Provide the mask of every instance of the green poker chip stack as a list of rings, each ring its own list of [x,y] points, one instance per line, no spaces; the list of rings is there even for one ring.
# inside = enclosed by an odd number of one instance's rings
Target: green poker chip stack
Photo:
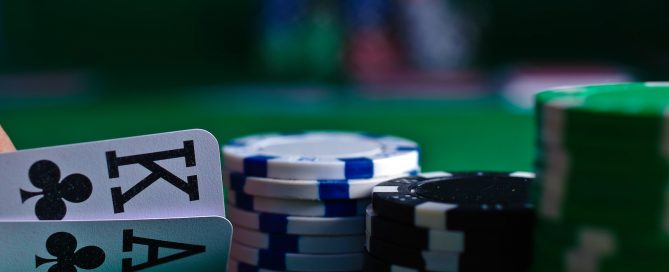
[[[669,271],[669,83],[627,83],[573,87],[549,90],[536,96],[537,150],[535,165],[538,181],[533,191],[533,198],[537,206],[538,220],[536,228],[533,271]]]

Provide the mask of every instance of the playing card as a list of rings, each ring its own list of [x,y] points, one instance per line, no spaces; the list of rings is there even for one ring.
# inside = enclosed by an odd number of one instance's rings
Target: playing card
[[[194,217],[188,218],[100,221],[48,221],[0,222],[0,243],[3,247],[0,256],[0,271],[39,271],[60,272],[93,271],[152,271],[225,271],[231,237],[232,227],[227,219],[220,217]]]
[[[35,149],[0,154],[0,218],[5,221],[18,220],[106,220],[206,216],[224,216],[224,207],[219,149],[217,141],[209,132],[202,130],[188,130],[175,132]]]

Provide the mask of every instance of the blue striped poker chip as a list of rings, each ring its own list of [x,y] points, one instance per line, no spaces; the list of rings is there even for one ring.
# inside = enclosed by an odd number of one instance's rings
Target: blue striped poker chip
[[[261,213],[243,210],[232,205],[227,205],[227,216],[235,225],[267,233],[306,235],[358,235],[365,232],[365,216],[341,217],[312,217],[294,216],[270,213]]]
[[[362,252],[355,253],[335,254],[308,254],[279,252],[246,246],[233,241],[231,245],[230,255],[233,259],[262,268],[266,269],[284,271],[288,270],[303,271],[358,271],[362,269],[363,261],[364,256]]]
[[[335,236],[329,235],[325,236],[303,235],[280,234],[264,233],[242,227],[236,227],[233,234],[233,240],[241,244],[256,248],[270,250],[278,252],[295,253],[320,254],[333,254],[361,252],[365,243],[365,236],[361,233],[357,235],[348,235],[344,236],[340,235]]]
[[[242,174],[244,173],[224,171],[224,183],[226,187],[234,191],[241,192],[252,195],[276,198],[302,199],[309,200],[329,200],[370,198],[373,187],[382,182],[405,176],[418,174],[418,169],[405,174],[391,176],[366,179],[331,179],[309,180],[279,179],[249,176]]]
[[[223,146],[224,165],[226,169],[249,176],[283,179],[297,179],[312,180],[329,179],[333,180],[352,179],[367,179],[375,177],[398,175],[419,169],[419,147],[415,142],[405,139],[393,136],[345,132],[306,132],[302,133],[278,134],[279,133],[254,135],[236,139]]]
[[[243,193],[232,191],[228,191],[228,202],[243,210],[259,212],[263,212],[290,215],[303,216],[337,217],[356,216],[364,215],[366,207],[370,202],[369,199],[335,200],[329,200],[325,201],[313,200],[285,199],[273,198],[254,196]]]

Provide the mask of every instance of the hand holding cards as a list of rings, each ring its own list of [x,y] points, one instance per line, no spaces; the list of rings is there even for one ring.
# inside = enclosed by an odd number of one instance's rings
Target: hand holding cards
[[[201,130],[183,131],[95,142],[36,149],[0,154],[0,220],[2,245],[15,245],[0,256],[18,256],[0,262],[3,271],[76,271],[80,269],[101,269],[107,271],[219,271],[225,268],[232,228],[225,217],[219,149],[216,139],[208,132]]]

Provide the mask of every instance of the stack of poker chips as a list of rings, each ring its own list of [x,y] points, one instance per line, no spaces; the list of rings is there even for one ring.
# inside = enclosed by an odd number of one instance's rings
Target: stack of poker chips
[[[229,271],[256,271],[260,269],[272,271],[358,271],[362,268],[364,256],[365,209],[369,205],[372,188],[381,182],[417,173],[419,169],[419,148],[415,142],[392,136],[342,132],[307,132],[303,133],[256,135],[235,139],[223,147],[225,172],[224,180],[228,193],[228,214],[234,228]]]
[[[517,272],[528,271],[531,263],[534,211],[529,202],[529,195],[534,174],[525,172],[502,173],[486,172],[435,172],[391,180],[380,184],[373,188],[372,205],[367,210],[367,237],[364,271],[500,271]]]
[[[534,194],[537,203],[538,219],[535,247],[534,271],[669,271],[669,217],[667,201],[669,197],[669,168],[667,164],[669,125],[667,114],[669,103],[669,83],[627,83],[563,88],[543,92],[536,96],[539,153],[536,161],[538,185]]]

